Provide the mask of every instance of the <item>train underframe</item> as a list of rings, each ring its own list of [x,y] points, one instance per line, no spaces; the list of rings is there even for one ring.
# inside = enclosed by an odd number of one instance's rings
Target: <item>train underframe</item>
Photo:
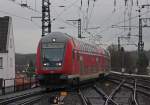
[[[49,74],[39,75],[38,74],[37,79],[39,82],[41,87],[43,87],[47,89],[55,89],[72,88],[76,87],[79,88],[81,84],[94,83],[96,81],[98,80],[96,79],[103,78],[104,76],[103,72],[102,74],[99,75],[99,77],[91,78],[86,80],[82,80],[82,82],[79,78],[79,77],[72,78],[68,78],[68,76],[61,74]]]
[[[38,74],[37,79],[39,82],[41,87],[50,88],[70,88],[78,85],[79,83],[79,78],[78,77],[74,78],[68,78],[68,76],[60,74],[49,74],[45,75],[39,75]]]

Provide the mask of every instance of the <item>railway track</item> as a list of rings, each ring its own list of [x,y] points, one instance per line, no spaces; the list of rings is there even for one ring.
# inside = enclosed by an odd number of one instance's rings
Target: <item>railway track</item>
[[[84,84],[84,86],[80,88],[79,92],[77,92],[73,91],[67,93],[70,95],[65,96],[61,99],[61,103],[63,103],[58,105],[149,105],[149,102],[146,103],[144,100],[149,101],[150,97],[150,91],[149,93],[150,88],[147,80],[143,81],[138,78],[124,77],[120,77],[118,76],[117,78],[113,77],[109,77],[109,78],[102,81],[102,80],[92,84],[85,86]],[[53,100],[51,97],[59,96],[59,94],[57,90],[56,91],[52,91],[49,93],[45,93],[42,91],[30,93],[22,94],[23,95],[14,96],[7,98],[0,98],[0,105],[45,105],[55,105],[50,103],[50,98],[52,102]],[[47,104],[42,104],[45,102]]]
[[[116,102],[113,98],[114,98],[116,94],[120,89],[123,85],[125,81],[125,79],[123,80],[118,84],[120,85],[118,85],[112,89],[112,92],[108,95],[99,87],[96,85],[95,85],[91,88],[88,90],[84,92],[84,88],[83,90],[80,90],[79,95],[81,98],[83,105],[102,105],[100,104],[105,105],[111,105],[109,104],[114,105],[120,105],[120,104]]]
[[[150,91],[149,93],[150,87],[150,85],[149,87],[150,83],[148,84],[143,82],[148,81],[146,80],[144,81],[144,79],[141,83],[141,80],[134,78],[128,78],[128,81],[125,82],[124,86],[130,89],[134,90],[135,87],[136,89],[136,91],[144,94],[150,96]],[[120,81],[119,77],[118,79],[116,78],[111,78],[108,80],[118,84]]]
[[[33,105],[31,104],[35,105],[34,104],[39,102],[45,95],[46,94],[42,95],[38,95],[26,98],[27,99],[18,100],[20,101],[13,102],[10,104],[8,105]]]
[[[22,94],[17,94],[19,95],[12,94],[11,96],[2,98],[0,100],[0,105],[9,105],[7,104],[12,105],[28,105],[24,103],[32,102],[40,98],[41,95],[45,93],[42,89],[39,89],[39,91],[30,92]],[[30,99],[31,98],[31,100],[27,100]],[[21,103],[23,104],[18,104]]]
[[[81,98],[83,105],[92,105],[92,104],[86,96],[80,91],[79,90],[79,95]]]
[[[96,85],[96,84],[91,88],[86,91],[84,89],[80,90],[79,95],[80,96],[82,101],[82,105],[116,105],[148,105],[150,101],[150,94],[149,89],[150,91],[150,85],[148,80],[144,80],[140,81],[139,77],[137,78],[125,77],[125,75],[123,79],[123,77],[116,79],[117,78],[113,78],[106,80],[112,83],[114,83],[115,86],[111,87],[110,92],[109,94],[99,86]],[[99,83],[98,83],[98,84],[102,85]],[[146,85],[143,85],[144,84]]]
[[[149,81],[145,80],[142,80],[143,77],[139,78],[138,76],[138,78],[132,77],[127,77],[127,81],[123,84],[123,86],[129,89],[131,89],[129,90],[133,92],[132,93],[130,103],[136,105],[147,105],[149,104],[150,100],[150,90],[149,92],[150,88],[150,84]],[[117,84],[120,83],[120,79],[118,78],[113,78],[109,79],[109,80]],[[146,104],[147,102],[148,104]]]

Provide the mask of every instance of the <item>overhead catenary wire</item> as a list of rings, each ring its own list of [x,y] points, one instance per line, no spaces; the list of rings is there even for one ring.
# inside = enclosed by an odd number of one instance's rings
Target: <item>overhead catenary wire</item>
[[[131,20],[135,19],[139,17],[139,15],[135,15],[137,16],[134,16],[130,18]],[[150,9],[149,11],[147,11],[143,13],[141,13],[141,16],[146,15],[144,14],[150,13]],[[123,23],[124,21],[124,20],[122,21],[120,21],[113,25],[118,25]],[[130,19],[126,19],[125,18],[125,22],[128,22],[129,20]]]
[[[107,29],[107,31],[112,28],[112,25],[110,26],[108,26],[99,32],[100,33],[105,32]],[[125,22],[128,22],[129,20],[130,19],[125,19],[125,20],[115,23],[117,24],[112,24],[115,25],[116,25],[116,26]],[[138,18],[138,15],[134,16],[130,18],[132,20]],[[147,11],[142,14],[141,15],[141,16],[146,14],[149,13],[150,13],[150,11]]]
[[[59,19],[61,15],[75,5],[78,1],[79,0],[77,0],[73,1],[73,2],[68,5],[70,6],[68,6],[65,8],[64,8],[62,12],[58,14],[55,18],[52,19],[52,23],[54,21],[59,17]],[[25,17],[14,14],[12,14],[12,13],[1,10],[0,11],[1,13],[8,14],[15,17],[29,21],[34,23],[32,24],[36,24],[34,25],[38,26],[39,29],[39,26],[41,30],[41,27],[34,22],[29,18],[25,18]],[[21,6],[21,3],[15,1],[9,0],[7,1],[10,1],[16,4],[17,5]],[[42,13],[38,11],[34,9],[33,9],[30,7],[26,7],[26,8],[34,11],[35,12],[39,12],[40,14]],[[72,25],[74,28],[75,26],[66,22],[61,19],[61,21],[62,21],[67,24],[70,25]],[[36,5],[36,4],[35,3],[35,5]]]
[[[112,37],[103,42],[106,46],[106,43],[112,42],[112,40],[116,40],[116,36],[118,36],[123,34],[124,32],[123,30],[122,32],[116,33],[111,36],[113,36],[115,37]],[[115,36],[114,36],[114,35],[115,35]]]
[[[3,10],[0,10],[1,13],[10,15],[15,17],[20,18],[24,20],[31,21],[31,20],[32,19],[28,18],[14,14]]]
[[[76,1],[72,3],[67,7],[67,10],[65,7],[64,11],[62,11],[58,16],[57,14],[56,18],[53,18],[53,21],[56,20],[57,17],[59,17],[66,11],[70,8],[76,3],[78,2],[78,0],[74,0]],[[90,5],[90,1],[88,1],[88,7]],[[19,5],[21,4],[17,2],[13,2],[16,3],[18,5]],[[65,22],[63,23],[67,23],[67,24],[69,23]],[[13,0],[8,0],[11,1]],[[69,25],[71,25],[70,23]],[[82,1],[83,0],[81,0],[81,1]],[[95,1],[94,0],[94,2],[95,2]],[[92,12],[91,13],[92,15]],[[24,18],[24,17],[23,16],[23,18]],[[89,32],[88,31],[88,33],[89,33]]]
[[[114,11],[113,11],[108,14],[110,15],[107,15],[107,16],[103,21],[101,25],[98,26],[101,27],[100,29],[101,29],[99,32],[95,33],[96,34],[100,34],[106,31],[107,31],[112,28],[112,24],[111,26],[107,26],[107,27],[102,29],[102,26],[103,28],[104,26],[105,25],[112,20],[113,16],[117,16],[114,14],[119,13],[120,17],[119,15],[120,19],[121,17],[124,13],[124,12],[123,10],[123,14],[119,12],[120,11],[123,9],[125,9],[121,7],[117,9],[117,7],[114,13]],[[119,11],[117,11],[118,9]]]
[[[35,5],[35,9],[34,9],[30,6],[28,5],[24,6],[20,3],[14,0],[7,0],[10,1],[19,6],[23,8],[25,8],[38,13],[41,14],[42,14],[40,11],[36,10],[36,4]],[[36,1],[34,2],[36,3]]]
[[[70,5],[65,8],[59,13],[57,13],[57,16],[54,16],[56,17],[51,20],[55,20],[59,17],[60,19],[60,16],[64,14],[64,12],[68,11],[69,9],[75,5],[78,1],[79,0],[77,0],[73,1],[73,2],[69,4]],[[54,7],[53,5],[52,7]],[[56,11],[55,10],[55,12],[56,12]]]
[[[88,19],[87,17],[87,29],[88,27],[88,26],[92,17],[93,11],[94,13],[95,1],[94,2],[91,10],[91,14],[90,12]]]
[[[31,21],[31,19],[26,17],[20,16],[9,12],[2,10],[0,10],[1,13],[5,14],[18,18],[32,23],[36,26],[41,29],[42,28],[38,26],[40,25],[38,25],[33,21]]]
[[[65,12],[70,9],[72,6],[74,6],[74,4],[76,4],[79,0],[76,0],[70,4],[70,6],[67,7],[63,11],[61,11],[61,13],[58,14],[56,17],[52,18],[55,19],[53,21],[56,20],[57,18],[60,18],[60,16],[64,14],[64,12]],[[93,12],[92,12],[94,9],[93,7],[91,12],[90,15],[89,14],[88,21],[87,21],[87,26],[89,23],[90,22],[90,18],[91,18]],[[68,25],[72,25],[72,26],[77,28],[75,25],[73,25],[68,22],[67,22],[65,20],[63,20],[64,23],[68,24]],[[111,30],[112,26],[109,26],[108,28],[106,27],[106,30],[102,30],[100,31],[100,34],[101,32],[105,32],[109,27]],[[128,19],[125,19],[125,22],[130,21]],[[12,1],[12,0],[9,0],[9,1]],[[88,3],[88,5],[91,3]],[[111,16],[109,18],[112,18]],[[131,18],[133,18],[132,16]],[[71,5],[73,5],[71,6]],[[139,17],[137,16],[137,17]],[[23,17],[23,18],[25,18]],[[62,20],[60,19],[60,20]],[[81,1],[82,1],[82,0]],[[138,0],[137,1],[138,1]],[[71,6],[71,7],[70,6]],[[112,14],[113,15],[113,14]],[[109,20],[109,19],[108,19]],[[123,22],[124,22],[124,21]],[[117,23],[116,23],[117,24]],[[120,23],[121,24],[121,23]],[[84,31],[84,30],[83,31]],[[89,32],[88,33],[89,33]]]
[[[125,26],[125,23],[134,19],[138,18],[138,15],[131,17],[127,19],[123,18],[125,19],[114,24],[114,25],[118,26],[117,25],[124,23]],[[108,26],[100,31],[99,33],[103,33],[103,32],[107,31],[112,28],[112,25],[111,25],[109,26]],[[147,11],[142,14],[141,15],[141,16],[146,14],[150,13],[150,11]],[[137,1],[138,3],[138,0]],[[115,3],[115,5],[116,5],[116,4]]]
[[[87,3],[86,16],[86,30],[88,27],[88,16],[90,4],[90,1],[88,0]]]
[[[66,20],[62,19],[60,16],[65,12],[71,8],[73,6],[75,6],[78,1],[79,0],[76,0],[68,6],[66,10],[65,8],[61,13],[58,14],[56,10],[55,13],[58,15],[54,18],[52,19],[56,20],[58,17],[60,21],[66,24],[75,28],[79,28],[78,27],[74,25],[69,23],[70,22],[66,22]],[[86,30],[82,30],[82,32],[86,33],[90,35],[92,34]],[[55,9],[54,8],[54,10],[55,10]]]

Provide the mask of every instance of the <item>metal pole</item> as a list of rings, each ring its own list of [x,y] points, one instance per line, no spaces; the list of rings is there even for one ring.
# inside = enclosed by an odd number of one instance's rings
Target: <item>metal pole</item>
[[[16,77],[14,80],[14,93],[16,90]]]
[[[142,40],[142,20],[139,16],[139,36],[138,49],[138,54],[141,54],[143,51],[144,46],[144,42]]]
[[[2,87],[2,94],[5,95],[5,86],[6,88],[5,83],[5,79],[3,79],[3,83],[4,83]]]
[[[78,22],[78,38],[82,38],[81,35],[81,19],[79,17]]]
[[[118,51],[120,51],[120,37],[118,37]]]
[[[49,0],[42,0],[42,36],[44,36],[51,32],[51,25],[50,12],[50,4]]]
[[[66,20],[69,21],[77,21],[78,23],[78,38],[83,38],[85,37],[82,37],[81,32],[81,19],[80,18],[77,20]]]
[[[138,10],[139,14],[139,36],[138,49],[138,56],[140,56],[140,55],[143,51],[144,47],[144,43],[142,39],[142,21],[141,14],[141,10],[140,9]]]
[[[25,88],[24,85],[25,87],[24,81],[24,77],[22,78],[23,82],[23,91]]]
[[[31,81],[32,82],[31,78],[33,77],[30,76],[30,89],[32,85],[32,84]]]

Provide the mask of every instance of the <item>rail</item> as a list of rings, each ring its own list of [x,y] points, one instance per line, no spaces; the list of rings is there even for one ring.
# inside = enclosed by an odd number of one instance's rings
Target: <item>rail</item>
[[[103,90],[99,88],[95,85],[93,88],[100,94],[102,94],[104,98],[104,99],[108,100],[107,99],[111,101],[114,105],[120,105],[111,98],[109,98],[109,97]]]
[[[12,103],[14,105],[31,105],[39,102],[45,95],[46,94],[42,95],[38,95],[30,98],[24,99],[20,101]]]
[[[112,92],[108,97],[106,101],[105,100],[105,105],[108,105],[109,100],[112,99],[112,98],[114,95],[121,87],[124,83],[125,82],[125,78],[124,81],[123,79],[121,83],[120,81],[120,83]]]
[[[134,83],[134,93],[133,94],[135,105],[138,105],[136,97],[137,84],[137,80],[135,78]]]
[[[8,97],[1,99],[0,104],[1,105],[6,105],[14,102],[17,101],[25,99],[31,97],[43,94],[45,92],[41,89],[37,90],[39,91],[30,92],[18,95],[13,95],[15,96],[11,95],[13,96],[6,98]]]
[[[83,104],[86,105],[92,105],[92,103],[88,100],[86,96],[84,95],[83,94],[81,90],[79,90],[79,96],[81,97],[82,101]]]

